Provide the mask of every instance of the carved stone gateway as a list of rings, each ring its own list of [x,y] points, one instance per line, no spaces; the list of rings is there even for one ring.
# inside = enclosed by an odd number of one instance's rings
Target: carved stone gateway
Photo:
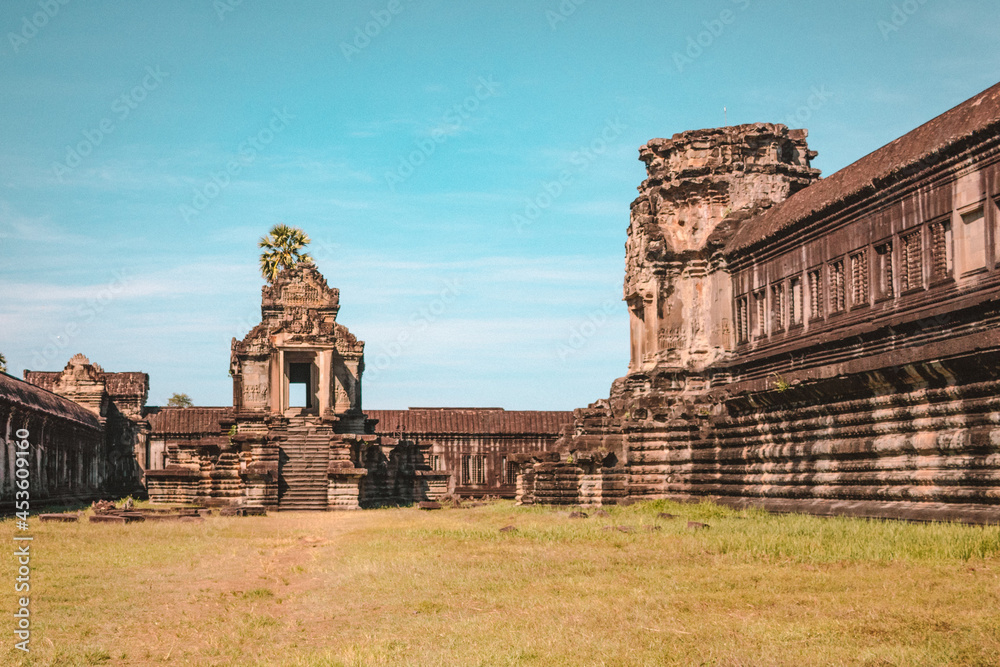
[[[283,270],[272,284],[262,289],[262,321],[240,341],[232,340],[230,371],[233,383],[233,408],[151,408],[152,436],[158,451],[166,451],[166,466],[146,473],[152,501],[226,504],[283,509],[343,510],[437,500],[446,495],[513,495],[515,470],[510,453],[549,448],[572,418],[571,413],[508,412],[498,409],[415,409],[407,411],[377,411],[374,419],[361,410],[365,345],[338,322],[339,292],[329,286],[311,263]]]
[[[368,472],[360,463],[374,427],[360,408],[364,345],[335,320],[339,309],[339,291],[328,286],[313,264],[306,262],[280,272],[274,283],[262,288],[262,321],[241,340],[232,339],[230,372],[233,382],[233,409],[230,418],[218,420],[227,435],[217,446],[205,446],[204,440],[194,441],[188,453],[176,446],[166,470],[149,472],[151,497],[223,502],[291,509],[358,509],[360,482]],[[185,498],[177,498],[177,485],[189,488]]]
[[[577,411],[574,432],[559,444],[574,462],[535,459],[522,465],[519,487],[523,502],[619,502],[622,490],[596,498],[590,462],[613,453],[608,475],[622,464],[631,498],[713,498],[727,503],[785,510],[904,518],[1000,521],[1000,138],[1000,84],[825,179],[817,180],[804,132],[766,123],[692,132],[650,142],[639,151],[649,173],[634,203],[626,248],[625,298],[631,312],[631,359],[627,375],[614,382],[609,398]]]

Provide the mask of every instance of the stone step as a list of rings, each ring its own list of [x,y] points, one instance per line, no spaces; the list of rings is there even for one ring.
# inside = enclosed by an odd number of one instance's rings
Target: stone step
[[[283,462],[280,463],[280,477],[285,487],[278,500],[278,509],[282,511],[307,511],[328,510],[329,481],[328,472],[331,450],[332,429],[305,418],[297,418],[292,420],[287,430],[287,439],[280,443]]]

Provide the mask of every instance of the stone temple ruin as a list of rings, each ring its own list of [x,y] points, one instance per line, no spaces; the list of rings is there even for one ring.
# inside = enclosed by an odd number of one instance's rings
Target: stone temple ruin
[[[331,289],[311,264],[303,264],[280,273],[276,281],[262,289],[262,320],[242,341],[232,340],[230,372],[233,379],[233,411],[221,426],[230,428],[218,444],[198,440],[169,449],[166,468],[146,472],[151,499],[166,501],[189,501],[226,498],[253,505],[278,506],[279,495],[288,508],[358,508],[360,480],[368,473],[362,462],[368,443],[376,440],[366,416],[360,409],[363,345],[336,319],[339,308],[339,290]],[[303,400],[296,402],[292,396],[297,384]]]
[[[330,288],[311,262],[282,271],[274,283],[262,289],[262,321],[241,341],[233,340],[230,372],[233,379],[233,408],[165,408],[152,415],[153,434],[166,436],[156,450],[166,457],[163,467],[145,472],[151,499],[158,501],[220,503],[288,509],[344,509],[434,500],[449,494],[514,496],[517,466],[489,454],[521,452],[549,448],[571,416],[567,413],[524,413],[483,410],[418,409],[407,411],[379,411],[375,418],[361,410],[364,344],[337,321],[340,291]],[[490,443],[489,434],[517,421],[525,422],[523,432],[511,431],[497,443]],[[453,418],[435,427],[429,428],[435,414]],[[500,416],[495,425],[483,423],[486,416]]]
[[[572,419],[572,412],[508,411],[498,408],[422,408],[361,411],[364,344],[337,321],[340,291],[330,288],[313,264],[305,263],[283,270],[273,284],[262,287],[262,321],[240,341],[232,340],[230,371],[233,383],[232,407],[146,407],[149,379],[144,373],[108,373],[79,354],[60,373],[27,371],[24,382],[0,373],[0,415],[5,425],[2,502],[11,505],[14,498],[14,444],[18,428],[32,432],[37,475],[32,497],[53,502],[84,501],[109,495],[146,494],[154,501],[294,510],[350,509],[436,500],[448,495],[515,497],[518,467],[513,455],[550,449]]]
[[[108,373],[82,355],[75,355],[61,372],[25,372],[25,382],[0,372],[0,451],[3,463],[0,469],[0,506],[12,509],[17,489],[15,474],[16,443],[22,439],[17,434],[22,428],[30,433],[30,493],[32,499],[44,499],[51,503],[69,503],[106,494],[128,495],[142,493],[141,469],[137,455],[144,447],[149,432],[141,417],[148,392],[149,378],[145,373]]]
[[[519,493],[522,502],[615,503],[623,497],[701,499],[780,510],[924,519],[1000,520],[1000,119],[999,84],[821,181],[811,165],[805,132],[780,125],[758,124],[690,132],[651,141],[639,151],[648,173],[633,204],[627,241],[624,295],[631,314],[631,359],[627,375],[613,382],[610,397],[576,411],[574,431],[558,444],[574,461],[525,458]],[[600,489],[606,479],[616,479],[609,492]]]
[[[25,373],[26,382],[0,375],[0,418],[5,422],[2,502],[13,498],[13,434],[26,423],[42,436],[33,463],[48,482],[48,497],[131,488],[144,481],[151,499],[293,509],[347,509],[437,498],[445,494],[516,496],[521,503],[600,505],[647,498],[702,499],[772,510],[920,519],[1000,522],[1000,84],[967,101],[823,180],[812,166],[806,131],[766,123],[693,131],[651,141],[639,150],[648,173],[630,210],[623,295],[630,312],[630,361],[626,376],[613,382],[609,396],[573,413],[443,408],[362,411],[363,344],[336,321],[339,296],[309,263],[285,271],[262,291],[262,322],[232,348],[233,406],[214,408],[146,408],[144,375],[108,373],[76,356],[62,373]]]

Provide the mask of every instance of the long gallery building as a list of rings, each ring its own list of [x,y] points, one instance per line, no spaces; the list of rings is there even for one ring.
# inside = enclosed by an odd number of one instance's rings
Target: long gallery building
[[[573,435],[559,444],[578,461],[601,461],[612,452],[615,467],[535,461],[527,466],[522,501],[550,498],[569,503],[617,502],[617,497],[702,499],[781,510],[922,519],[1000,520],[1000,84],[989,89],[823,180],[811,166],[805,131],[767,123],[689,132],[651,141],[639,151],[648,173],[630,210],[624,291],[631,319],[631,360],[627,375],[613,382],[610,397],[577,411]],[[595,480],[623,476],[626,484],[595,492]]]

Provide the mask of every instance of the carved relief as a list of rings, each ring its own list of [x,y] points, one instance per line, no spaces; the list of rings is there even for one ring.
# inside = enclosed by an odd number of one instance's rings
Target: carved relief
[[[636,315],[646,320],[650,329],[632,328],[632,348],[642,350],[643,372],[651,371],[650,362],[668,362],[698,373],[724,353],[724,346],[706,338],[720,327],[720,315],[705,297],[713,282],[720,250],[746,217],[802,188],[819,176],[808,162],[814,154],[806,148],[805,132],[790,130],[781,125],[757,124],[680,133],[669,139],[654,139],[640,149],[640,159],[647,165],[647,179],[640,185],[638,198],[633,202],[626,248],[625,295],[634,299],[638,293],[651,298],[650,286],[656,285],[657,307]],[[659,354],[649,355],[655,345]]]
[[[281,301],[287,306],[316,306],[320,305],[319,292],[315,287],[300,283],[293,283],[284,287],[281,293]]]
[[[268,406],[269,396],[269,380],[266,362],[247,362],[244,367],[243,378],[243,403],[246,408],[262,408]]]
[[[349,394],[341,382],[339,380],[334,383],[335,404],[338,408],[349,407],[351,402]]]

